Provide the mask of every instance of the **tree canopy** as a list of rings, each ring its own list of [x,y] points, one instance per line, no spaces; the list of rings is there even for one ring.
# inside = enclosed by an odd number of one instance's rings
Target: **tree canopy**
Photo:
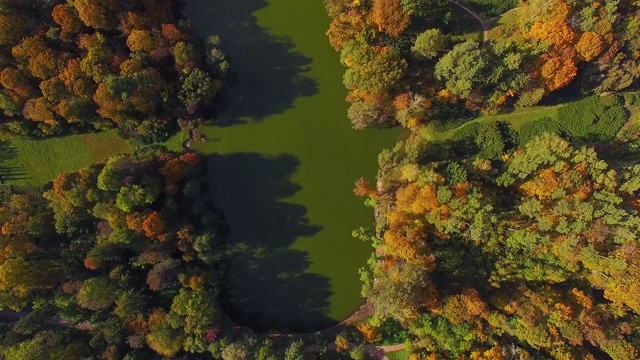
[[[603,1],[527,1],[516,7],[515,2],[474,0],[465,2],[465,9],[455,2],[435,0],[392,0],[358,1],[335,0],[325,2],[329,13],[333,20],[327,33],[331,45],[340,52],[345,71],[345,85],[350,92],[347,100],[351,102],[363,101],[374,104],[383,110],[381,118],[390,124],[399,124],[414,131],[433,123],[440,124],[453,121],[446,116],[452,107],[494,113],[504,110],[535,105],[547,97],[554,97],[559,90],[571,87],[577,93],[603,93],[630,88],[639,83],[640,71],[638,38],[640,34],[640,7],[635,2]],[[399,95],[415,93],[430,102],[431,106],[410,122],[405,120],[406,115],[391,105]],[[504,16],[482,18],[486,8],[504,11]],[[466,12],[471,10],[481,21]]]
[[[640,243],[637,236],[640,226],[637,148],[627,144],[606,151],[573,144],[557,135],[546,133],[517,148],[504,150],[493,166],[484,163],[482,151],[475,160],[467,157],[417,164],[406,158],[383,179],[395,179],[394,185],[383,193],[358,191],[371,197],[381,213],[378,222],[379,237],[374,242],[376,252],[365,275],[364,293],[374,304],[377,316],[397,319],[409,329],[420,351],[440,358],[503,359],[489,354],[514,352],[514,356],[552,358],[599,358],[603,353],[614,359],[636,359],[640,350],[640,343],[634,331],[639,326],[640,300]]]
[[[206,353],[212,341],[206,339],[221,326],[222,314],[218,298],[222,276],[220,261],[223,257],[222,238],[225,229],[220,215],[203,196],[202,160],[192,152],[179,155],[163,152],[157,153],[143,152],[112,158],[106,163],[58,176],[43,192],[30,188],[3,187],[0,192],[0,308],[19,310],[47,307],[72,325],[89,324],[91,353],[108,353],[110,357],[122,358],[134,353],[159,354],[170,357],[182,351]],[[37,334],[30,342],[4,344],[5,356],[12,358],[28,352],[41,338]],[[52,338],[46,341],[60,351],[65,351],[68,340],[60,333],[61,338]]]
[[[36,2],[31,10],[20,2],[3,1],[0,10],[0,33],[0,108],[4,115],[0,126],[6,131],[33,136],[48,136],[73,132],[102,130],[114,128],[124,137],[149,142],[162,142],[182,124],[197,121],[213,106],[213,100],[222,83],[221,77],[228,65],[219,49],[207,47],[220,53],[215,62],[207,61],[198,40],[192,34],[188,23],[176,20],[171,1],[155,1],[78,0],[69,2],[57,1]]]

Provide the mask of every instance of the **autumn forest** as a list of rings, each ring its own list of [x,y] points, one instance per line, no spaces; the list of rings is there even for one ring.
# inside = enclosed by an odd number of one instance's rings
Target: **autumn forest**
[[[304,48],[256,20],[281,0],[246,0],[247,14],[220,13],[238,11],[219,0],[207,0],[206,22],[223,24],[225,31],[202,36],[202,24],[192,23],[185,2],[169,0],[0,0],[0,359],[193,359],[260,360],[353,359],[467,360],[592,359],[633,360],[640,357],[640,4],[638,0],[321,0],[327,12],[316,11],[322,43],[342,74],[332,78],[341,88],[326,87],[315,71],[319,56],[304,56]],[[240,152],[224,152],[220,137],[295,109],[305,112],[305,99],[316,96],[324,107],[344,109],[338,117],[320,120],[345,125],[345,132],[392,138],[394,146],[378,149],[376,178],[366,174],[345,184],[318,184],[326,193],[345,189],[370,215],[367,223],[339,236],[339,242],[367,245],[369,260],[352,258],[359,271],[339,276],[360,278],[361,305],[347,319],[331,317],[326,304],[338,288],[325,285],[313,266],[341,268],[328,246],[319,266],[296,241],[344,220],[338,211],[327,223],[315,224],[314,209],[291,202],[303,186],[293,182],[310,159],[291,154],[255,153],[254,139]],[[300,315],[292,322],[272,320],[279,314],[240,310],[238,304],[262,301],[281,302]],[[237,271],[245,271],[257,281],[273,281],[268,293],[237,296]],[[321,153],[312,161],[323,172],[339,171]],[[239,213],[265,228],[234,229]],[[284,134],[260,132],[265,143],[277,142]],[[343,95],[344,101],[325,103],[326,91]],[[292,133],[315,122],[305,119],[290,126]],[[278,273],[288,259],[301,264]],[[303,317],[321,316],[323,327]],[[344,204],[325,202],[318,207],[335,208]],[[224,206],[235,199],[245,209]],[[256,238],[238,242],[239,233]],[[286,245],[265,246],[275,238]],[[251,104],[261,107],[251,119]],[[73,156],[89,151],[81,162]],[[228,178],[236,170],[243,178]],[[287,25],[286,14],[276,21]]]

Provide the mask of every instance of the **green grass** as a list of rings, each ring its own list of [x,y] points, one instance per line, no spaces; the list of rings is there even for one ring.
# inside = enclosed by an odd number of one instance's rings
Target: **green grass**
[[[162,145],[166,147],[168,150],[176,152],[181,152],[184,150],[184,146],[183,146],[189,137],[189,133],[188,130],[182,130],[176,133],[166,140]]]
[[[452,139],[457,132],[473,124],[485,124],[498,121],[507,123],[512,130],[520,131],[524,125],[543,118],[547,118],[559,123],[564,128],[578,128],[584,125],[586,132],[593,131],[610,132],[609,126],[619,129],[620,119],[610,120],[602,114],[611,114],[612,110],[619,110],[609,117],[617,118],[622,107],[631,114],[632,121],[637,121],[634,115],[638,112],[638,108],[631,104],[619,105],[612,95],[603,96],[593,95],[583,99],[567,103],[553,106],[541,106],[517,109],[509,113],[487,116],[480,116],[457,127],[444,131],[439,131],[436,125],[429,125],[424,127],[418,135],[423,141],[447,141]],[[589,134],[578,133],[573,135],[582,138]]]
[[[517,38],[522,40],[522,30],[520,26],[521,10],[523,8],[518,8],[511,11],[507,12],[501,16],[499,18],[489,33],[489,40],[496,41],[503,39],[505,35]]]
[[[102,162],[112,156],[124,153],[129,153],[141,145],[129,142],[121,138],[113,130],[108,132],[87,134],[72,135],[43,139],[32,139],[9,135],[2,135],[5,141],[0,141],[0,179],[4,183],[15,185],[25,185],[42,186],[60,174],[77,170],[88,166],[94,163]],[[181,131],[171,136],[168,140],[161,144],[171,151],[180,152],[184,150],[183,145],[189,135],[188,131]]]
[[[601,96],[595,95],[573,102],[569,103],[557,110],[557,121],[571,134],[572,138],[583,141],[596,142],[603,143],[614,139],[619,131],[628,120],[629,109],[625,107],[623,96],[619,95],[613,95]]]
[[[511,128],[517,131],[522,127],[522,125],[530,121],[546,117],[557,120],[557,110],[564,105],[558,105],[554,106],[540,106],[528,108],[519,108],[510,113],[478,117],[478,122],[490,122],[497,121],[508,122]]]
[[[541,106],[517,109],[510,113],[478,117],[459,126],[445,131],[441,131],[437,130],[436,126],[431,124],[424,127],[419,135],[422,139],[430,141],[446,141],[451,139],[455,133],[468,126],[474,123],[483,124],[489,123],[497,121],[509,123],[510,127],[514,130],[518,131],[525,123],[542,118],[547,117],[557,121],[557,110],[564,105],[548,106]]]
[[[10,138],[6,144],[7,148],[3,157],[2,166],[4,170],[3,182],[18,185],[28,185],[41,186],[50,181],[59,174],[74,171],[96,162],[104,161],[109,157],[117,154],[131,152],[131,146],[124,140],[120,138],[113,131],[95,134],[72,135],[38,140],[19,137]]]
[[[625,101],[625,105],[629,113],[629,120],[621,130],[618,135],[619,139],[628,140],[637,139],[640,133],[640,90],[635,92],[631,92],[624,95]]]
[[[390,353],[385,353],[386,357],[390,360],[406,360],[407,358],[407,354],[405,350],[401,350],[401,351]]]
[[[629,121],[622,130],[619,136],[623,139],[632,139],[633,137],[637,137],[640,132],[640,113],[636,113],[638,114],[633,115]]]
[[[85,144],[89,149],[91,156],[91,162],[94,163],[101,162],[116,154],[131,152],[131,146],[125,141],[111,134],[103,134],[88,134],[83,136]]]

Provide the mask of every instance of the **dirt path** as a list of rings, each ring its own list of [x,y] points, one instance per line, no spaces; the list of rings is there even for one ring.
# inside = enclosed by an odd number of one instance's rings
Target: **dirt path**
[[[29,313],[25,311],[17,312],[5,309],[5,310],[0,311],[0,318],[6,318],[18,320],[28,315]],[[48,324],[57,326],[68,327],[72,326],[71,322],[57,317],[53,317],[46,321],[47,325]],[[75,324],[75,328],[82,330],[93,330],[93,325],[86,323],[81,323],[76,325]]]
[[[461,8],[470,14],[478,20],[481,25],[483,29],[483,46],[488,40],[489,31],[492,25],[492,19],[486,19],[481,16],[466,6],[462,4],[456,0],[446,0],[449,2]]]
[[[403,350],[405,346],[404,344],[395,344],[393,345],[378,346],[372,345],[365,345],[364,348],[366,355],[375,360],[389,360],[384,353],[388,353],[397,352]],[[312,345],[307,348],[308,351],[317,353],[321,351],[320,346],[316,345]],[[327,345],[327,349],[331,351],[336,351],[336,345],[332,343],[332,344]],[[354,349],[360,345],[355,343],[349,343],[349,350]]]
[[[365,345],[365,353],[370,357],[375,360],[389,360],[385,354],[388,353],[396,352],[400,351],[404,349],[404,344],[397,344],[393,345],[377,346],[369,345]],[[356,344],[350,344],[351,347],[359,346]]]

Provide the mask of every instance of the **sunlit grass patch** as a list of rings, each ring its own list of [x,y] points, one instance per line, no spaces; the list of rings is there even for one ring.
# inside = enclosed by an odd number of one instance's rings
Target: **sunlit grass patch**
[[[90,151],[91,155],[91,162],[101,162],[116,154],[126,153],[130,153],[132,149],[129,143],[125,140],[115,136],[113,133],[101,133],[97,134],[90,134],[84,135],[84,140]]]
[[[86,167],[95,162],[103,161],[111,156],[132,151],[128,143],[117,136],[116,132],[107,132],[98,134],[81,134],[43,139],[31,139],[20,137],[14,137],[9,140],[9,145],[11,149],[11,156],[6,157],[1,167],[12,171],[1,180],[6,183],[20,185],[28,185],[41,186],[50,181],[59,174],[74,171]]]

